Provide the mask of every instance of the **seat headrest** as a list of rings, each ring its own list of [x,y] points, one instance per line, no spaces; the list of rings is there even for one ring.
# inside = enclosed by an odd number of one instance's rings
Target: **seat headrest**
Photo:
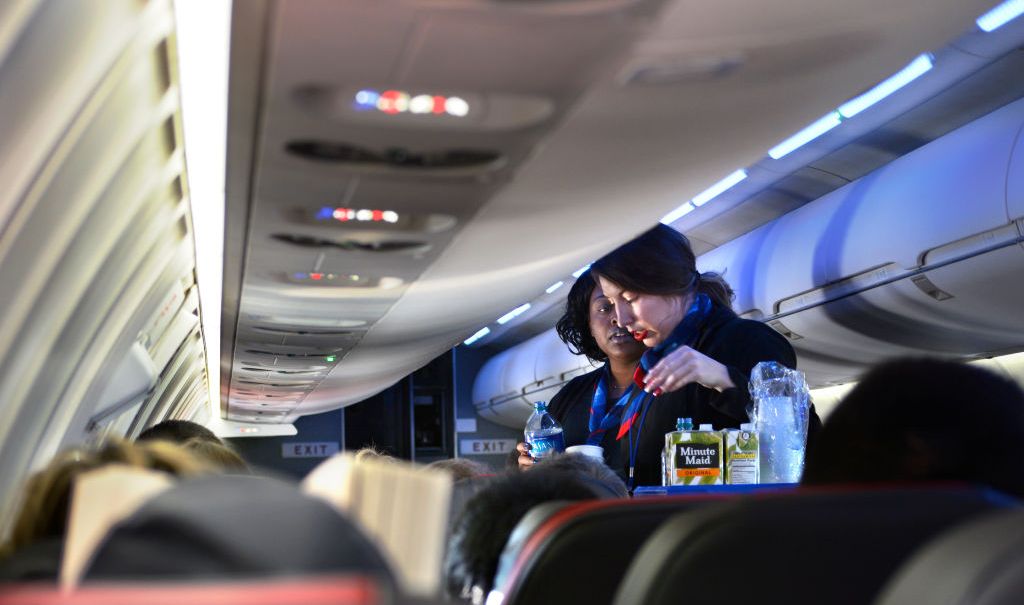
[[[104,579],[216,578],[273,575],[306,575],[317,573],[359,572],[374,576],[388,585],[393,584],[393,577],[379,551],[356,526],[324,501],[302,494],[294,485],[274,479],[246,476],[209,476],[184,480],[149,501],[131,517],[115,526],[97,550],[85,575],[85,581]]]

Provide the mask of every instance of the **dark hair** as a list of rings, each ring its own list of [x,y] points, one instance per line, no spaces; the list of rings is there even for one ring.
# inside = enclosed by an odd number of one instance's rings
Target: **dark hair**
[[[454,458],[434,461],[428,464],[426,468],[448,472],[456,482],[483,476],[494,475],[493,471],[487,466],[481,463],[464,458]]]
[[[597,283],[588,269],[579,276],[570,289],[566,300],[565,311],[554,327],[559,337],[568,347],[572,353],[578,355],[582,354],[595,361],[605,361],[608,357],[599,347],[589,327],[590,307],[590,299]]]
[[[571,472],[588,481],[605,496],[625,498],[629,497],[628,488],[620,477],[602,461],[577,453],[561,453],[546,457],[539,461],[531,471],[558,471]]]
[[[507,541],[516,525],[536,505],[550,501],[594,499],[608,495],[585,477],[565,471],[532,469],[527,472],[507,474],[489,484],[470,500],[455,525],[445,563],[446,588],[453,598],[467,598],[473,587],[479,587],[486,595],[492,588],[500,557]]]
[[[696,268],[696,258],[688,240],[683,234],[668,226],[660,224],[617,248],[592,264],[591,269],[595,276],[601,276],[631,292],[667,296],[684,296],[696,290],[709,296],[714,304],[730,309],[734,292],[722,276],[713,272],[699,273]]]
[[[165,420],[145,430],[137,436],[136,441],[162,440],[182,444],[194,438],[223,445],[222,441],[211,431],[202,425],[186,420]]]
[[[1018,451],[1024,439],[1024,391],[1013,381],[976,366],[934,359],[901,359],[882,364],[871,370],[843,400],[826,420],[814,447],[808,453],[803,483],[941,481],[966,481],[989,486],[1017,496],[1024,495],[1024,460]]]

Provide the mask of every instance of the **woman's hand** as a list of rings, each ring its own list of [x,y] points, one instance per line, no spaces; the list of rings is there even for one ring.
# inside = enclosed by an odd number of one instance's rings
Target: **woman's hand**
[[[645,391],[659,395],[664,392],[671,392],[695,382],[720,392],[736,386],[732,381],[725,365],[687,346],[681,346],[660,360],[648,373],[646,377]]]
[[[527,470],[534,465],[536,461],[529,455],[530,445],[526,443],[518,443],[515,449],[519,452],[518,465],[519,470]]]

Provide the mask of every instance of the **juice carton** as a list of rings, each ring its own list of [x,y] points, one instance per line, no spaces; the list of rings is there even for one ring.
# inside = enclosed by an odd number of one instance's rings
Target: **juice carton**
[[[727,429],[722,431],[725,454],[725,483],[730,484],[759,484],[758,435],[751,424],[742,424],[740,429]]]
[[[723,485],[723,442],[721,433],[714,431],[710,425],[704,424],[697,430],[681,430],[666,434],[665,462],[666,466],[666,479],[669,485]]]

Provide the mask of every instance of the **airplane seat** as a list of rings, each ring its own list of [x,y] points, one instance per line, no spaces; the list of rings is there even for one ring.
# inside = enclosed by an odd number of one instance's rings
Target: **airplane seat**
[[[515,528],[501,556],[489,604],[501,601],[505,605],[540,602],[576,602],[594,604],[609,603],[632,558],[646,540],[663,522],[679,512],[728,500],[731,496],[722,494],[701,494],[690,496],[655,497],[630,500],[604,500],[573,503],[562,502],[545,504],[532,509]]]
[[[866,489],[862,486],[802,489],[782,495],[744,499],[678,514],[660,527],[642,546],[620,585],[613,603],[623,605],[640,602],[652,605],[685,602],[745,605],[752,601],[798,603],[862,604],[871,602],[900,564],[924,542],[950,527],[987,512],[1020,505],[1018,501],[989,489],[955,485],[935,486],[903,486]]]
[[[876,605],[897,605],[924,603],[935,605],[1008,605],[1020,603],[1024,594],[1024,510],[996,512],[961,525],[941,535],[920,549],[894,576],[877,601]]]
[[[74,605],[172,603],[186,603],[190,605],[223,605],[230,603],[289,605],[413,605],[417,602],[394,598],[388,589],[379,585],[373,578],[359,575],[240,581],[236,580],[208,582],[106,582],[80,587],[70,592],[46,585],[29,583],[0,586],[0,600],[7,605]]]
[[[186,479],[153,498],[127,519],[115,525],[97,549],[85,573],[85,582],[120,580],[219,579],[353,573],[371,576],[386,588],[394,585],[394,576],[377,548],[358,527],[325,502],[302,493],[291,483],[262,477],[220,475]]]

